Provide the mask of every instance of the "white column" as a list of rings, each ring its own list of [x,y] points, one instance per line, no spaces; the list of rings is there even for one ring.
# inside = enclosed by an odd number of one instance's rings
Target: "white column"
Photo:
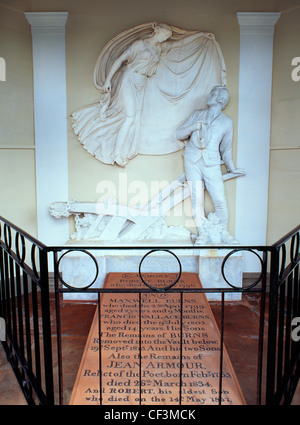
[[[57,220],[51,216],[48,209],[50,204],[55,201],[64,201],[68,199],[68,169],[67,136],[66,91],[65,42],[65,27],[68,16],[67,12],[37,12],[33,13],[24,13],[31,26],[33,52],[34,106],[36,159],[36,188],[37,204],[38,238],[44,243],[49,245],[65,243],[69,237],[69,229],[68,222],[64,220]]]
[[[271,104],[273,44],[274,27],[281,13],[269,13],[265,12],[259,13],[237,13],[240,30],[239,98],[238,135],[237,166],[246,170],[247,176],[237,179],[236,196],[236,223],[235,234],[241,245],[266,245],[267,223],[268,190]],[[253,271],[250,264],[249,271]]]

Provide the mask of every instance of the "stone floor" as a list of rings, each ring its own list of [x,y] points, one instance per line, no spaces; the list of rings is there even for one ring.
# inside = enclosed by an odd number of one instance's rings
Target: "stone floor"
[[[247,404],[253,405],[257,403],[256,385],[259,314],[259,304],[256,297],[247,297],[240,302],[225,303],[224,342],[245,397]],[[91,303],[72,302],[68,301],[63,303],[61,308],[62,332],[63,376],[64,404],[68,403],[79,365],[96,306]],[[6,358],[2,345],[0,343],[0,405],[22,405],[26,403],[13,372]],[[212,302],[211,306],[217,322],[220,323],[220,306],[219,302]],[[300,384],[292,401],[294,405],[300,405]],[[53,334],[53,345],[56,346],[56,338]],[[53,324],[55,319],[53,314]]]

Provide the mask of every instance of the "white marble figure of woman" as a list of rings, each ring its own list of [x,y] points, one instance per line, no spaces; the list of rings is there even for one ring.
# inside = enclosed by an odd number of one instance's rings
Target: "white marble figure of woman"
[[[84,148],[97,159],[107,164],[116,164],[124,166],[139,153],[159,154],[177,150],[182,148],[175,135],[175,121],[177,127],[176,108],[180,107],[179,102],[188,95],[192,87],[195,76],[191,75],[192,82],[185,83],[191,68],[189,60],[194,62],[199,48],[199,33],[192,32],[187,35],[183,32],[178,31],[174,33],[174,27],[160,23],[152,23],[149,35],[149,24],[136,32],[133,29],[129,36],[121,38],[115,43],[114,47],[117,51],[112,61],[100,55],[95,68],[95,84],[100,92],[100,100],[97,104],[88,105],[76,111],[71,115],[74,131]],[[171,136],[162,134],[169,125],[159,121],[166,112],[168,116],[163,117],[170,123],[174,120],[174,132]],[[164,136],[167,143],[174,137],[173,146],[164,148],[167,152],[161,151],[159,144],[163,143]],[[211,42],[210,34],[204,34],[205,41]],[[154,132],[161,127],[161,133]],[[221,54],[221,67],[224,71]],[[176,89],[168,87],[176,85]],[[206,48],[202,45],[200,51]],[[215,78],[211,84],[216,83]],[[181,118],[183,113],[181,109]]]

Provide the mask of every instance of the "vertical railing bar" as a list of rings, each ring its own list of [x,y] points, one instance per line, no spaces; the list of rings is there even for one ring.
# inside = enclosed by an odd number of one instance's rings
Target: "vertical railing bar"
[[[294,290],[293,299],[293,317],[298,317],[298,313],[300,313],[300,309],[299,286],[299,266],[298,264],[293,273],[293,286]]]
[[[62,351],[61,330],[61,323],[60,304],[60,300],[61,294],[57,293],[55,294],[56,316],[56,327],[57,337],[56,335],[57,341],[57,349],[58,371],[58,379],[59,401],[59,405],[63,405],[64,401],[64,387],[63,370]]]
[[[291,365],[291,360],[290,356],[291,352],[291,323],[292,317],[291,319],[292,311],[292,305],[293,283],[293,277],[291,274],[288,278],[287,294],[286,315],[286,326],[285,331],[286,329],[285,335],[286,333],[285,346],[285,353],[284,372],[284,376],[286,376],[290,374],[292,370],[291,369],[292,363]]]
[[[102,337],[102,332],[101,313],[101,304],[100,293],[98,293],[98,352],[99,360],[98,358],[99,364],[99,398],[100,404],[102,407],[103,403],[102,388],[103,388],[102,383]]]
[[[24,270],[23,274],[23,278],[22,280],[23,286],[24,302],[25,324],[25,337],[26,343],[27,365],[28,370],[27,368],[29,374],[32,374],[32,359],[31,338],[30,315],[29,299],[28,292],[28,277]],[[28,382],[29,387],[28,388],[28,393],[27,397],[32,400],[32,386],[30,382]]]
[[[9,261],[9,273],[11,300],[11,306],[12,320],[13,330],[12,339],[15,351],[16,349],[17,351],[18,344],[17,337],[18,333],[17,328],[17,320],[16,309],[15,284],[14,269],[14,265],[13,260],[10,256]]]
[[[19,341],[20,355],[22,359],[22,363],[24,360],[24,342],[23,321],[23,313],[22,298],[20,280],[20,268],[18,264],[16,262],[15,266],[16,272],[16,279],[17,299],[18,319],[19,337]]]
[[[141,292],[139,292],[139,405],[141,405],[142,401],[142,380],[142,363],[141,344],[141,333],[142,335],[141,326]]]
[[[278,290],[279,262],[279,253],[278,249],[273,249],[271,252],[271,260],[270,281],[269,304],[269,313],[268,336],[267,366],[266,391],[266,404],[271,405],[275,404],[275,396],[274,392],[275,388],[275,378],[276,356],[277,325]]]
[[[260,298],[260,306],[259,329],[258,355],[257,381],[257,404],[260,405],[262,404],[262,380],[263,366],[264,344],[265,311],[266,301],[267,274],[267,267],[268,255],[265,250],[263,253],[263,269],[262,286],[262,290]]]
[[[281,392],[282,386],[282,380],[283,360],[283,356],[284,334],[284,321],[285,301],[286,281],[280,286],[279,307],[279,311],[278,330],[277,353],[278,351],[277,358],[277,380],[276,391]]]
[[[64,395],[63,388],[64,390],[63,371],[62,350],[61,327],[61,312],[60,299],[62,295],[58,292],[59,284],[57,266],[57,251],[53,252],[54,270],[54,279],[55,301],[56,325],[57,350],[58,366],[58,375],[59,397],[59,405],[63,405],[64,399]]]
[[[295,270],[296,277],[297,293],[297,301],[296,305],[297,307],[295,308],[296,314],[295,312],[294,317],[300,317],[300,276],[299,263],[297,267]]]
[[[297,386],[300,370],[299,359],[297,364],[297,355],[300,358],[296,348],[298,343],[292,340],[291,335],[291,327],[292,317],[298,317],[297,312],[299,308],[299,301],[298,296],[299,292],[298,283],[299,278],[298,273],[299,269],[298,265],[289,276],[288,279],[287,302],[286,309],[286,324],[285,322],[286,330],[285,353],[284,373],[283,378],[283,404],[286,405],[290,404]]]
[[[31,278],[32,286],[31,296],[32,302],[33,324],[34,349],[35,357],[35,371],[36,379],[40,387],[41,387],[41,372],[40,353],[39,330],[38,315],[38,311],[37,288],[37,284]]]
[[[293,273],[294,285],[293,283],[294,288],[293,301],[293,317],[299,317],[300,313],[300,309],[299,286],[299,275],[298,277],[299,270],[299,266],[297,266],[294,271]],[[292,340],[292,350],[291,359],[293,364],[295,364],[297,356],[297,341]]]
[[[5,301],[6,297],[5,286],[4,265],[3,258],[3,250],[1,246],[0,249],[0,280],[1,278],[0,285],[0,295],[1,299],[0,306],[0,314],[6,321],[7,317],[6,310],[6,305]]]
[[[26,344],[27,362],[29,372],[32,372],[32,359],[31,342],[31,338],[30,317],[29,299],[28,292],[28,278],[27,274],[23,271],[23,280],[22,278],[23,284],[24,303],[25,323]]]
[[[6,296],[6,309],[7,317],[6,315],[7,320],[6,327],[6,333],[11,339],[12,335],[11,316],[10,289],[9,275],[8,266],[8,255],[6,251],[4,253],[4,268]]]
[[[180,378],[179,397],[179,405],[182,405],[182,367],[183,361],[182,357],[183,353],[183,293],[181,290],[180,295]]]
[[[221,405],[222,393],[222,384],[223,366],[223,352],[224,346],[223,348],[224,342],[224,314],[225,316],[224,310],[224,306],[225,294],[226,293],[222,292],[221,297],[221,326],[220,345],[220,364],[219,383],[219,405]]]
[[[41,249],[39,250],[40,268],[40,275],[41,297],[42,319],[42,327],[43,343],[44,353],[43,351],[44,365],[45,383],[46,401],[47,405],[53,405],[54,403],[53,367],[52,352],[51,329],[50,300],[49,285],[48,258],[48,252]]]

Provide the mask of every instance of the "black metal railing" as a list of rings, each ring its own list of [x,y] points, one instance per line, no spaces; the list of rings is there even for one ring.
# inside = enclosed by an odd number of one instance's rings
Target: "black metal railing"
[[[264,374],[263,365],[265,321],[265,309],[267,277],[267,250],[263,247],[226,247],[227,254],[224,258],[219,273],[226,282],[224,286],[191,288],[180,286],[180,279],[183,268],[182,263],[184,262],[183,253],[187,256],[195,257],[204,249],[212,250],[212,255],[216,257],[218,249],[214,247],[197,248],[189,246],[173,247],[171,251],[168,247],[146,247],[123,248],[93,248],[92,253],[90,247],[80,246],[65,250],[61,247],[52,247],[54,254],[55,288],[58,313],[61,309],[61,295],[78,295],[85,294],[85,299],[93,296],[97,305],[99,330],[98,340],[99,364],[99,387],[95,392],[102,394],[104,390],[102,379],[102,365],[103,361],[100,348],[105,342],[101,337],[101,320],[105,313],[102,306],[103,298],[106,294],[123,295],[124,299],[130,293],[138,296],[138,309],[135,313],[138,319],[138,332],[136,336],[139,347],[139,385],[138,398],[139,404],[146,401],[143,397],[142,380],[142,365],[143,359],[141,347],[143,339],[142,326],[143,313],[142,309],[144,296],[148,294],[159,293],[170,296],[177,294],[179,298],[177,307],[180,314],[177,318],[178,330],[177,340],[180,354],[178,380],[178,396],[176,400],[182,404],[183,379],[182,356],[184,345],[184,324],[191,318],[184,314],[185,301],[187,296],[194,296],[205,295],[209,298],[217,296],[220,312],[220,319],[219,330],[220,334],[219,347],[219,359],[214,374],[218,376],[217,396],[213,398],[215,404],[226,403],[227,399],[222,397],[224,384],[223,361],[225,353],[224,337],[226,333],[225,319],[226,301],[230,301],[234,297],[238,297],[244,294],[259,295],[258,299],[260,316],[257,332],[256,361],[257,396],[256,403],[261,404],[264,397],[262,393],[263,388]],[[139,281],[145,284],[140,287],[129,288],[93,287],[99,273],[99,266],[97,260],[103,249],[108,257],[111,252],[120,257],[127,253],[133,253],[138,260],[137,265]],[[175,268],[177,262],[178,270],[173,275],[172,281],[161,287],[147,281],[147,277],[143,275],[142,268],[144,260],[153,253],[170,254],[169,260],[175,257]],[[252,280],[243,287],[231,282],[226,273],[226,266],[232,256],[239,254],[241,252],[248,253],[259,259],[259,271]],[[84,255],[89,257],[94,265],[95,274],[91,277],[90,281],[86,280],[83,288],[63,278],[63,273],[60,269],[60,262],[69,255]],[[60,374],[63,378],[63,357],[60,349],[58,354]],[[60,336],[62,332],[60,324],[62,320],[58,319],[57,335],[59,340],[57,346],[62,347]],[[60,403],[64,398],[63,384],[59,385]],[[98,400],[100,404],[105,403],[101,395]],[[126,268],[123,259],[122,270]]]
[[[299,226],[271,247],[270,292],[269,322],[268,337],[267,378],[267,387],[266,400],[267,404],[290,404],[299,379],[300,367],[299,347],[300,342],[292,338],[292,319],[300,316],[300,297],[299,274]]]
[[[184,403],[184,385],[183,352],[185,345],[184,331],[188,317],[185,313],[187,297],[204,295],[208,298],[219,296],[214,302],[219,312],[218,328],[220,337],[218,355],[218,390],[214,401],[218,404],[227,403],[224,388],[224,361],[226,340],[228,336],[226,320],[228,305],[233,296],[257,296],[259,318],[255,350],[256,404],[290,404],[299,378],[300,342],[292,338],[293,318],[300,317],[299,248],[300,225],[273,246],[227,247],[156,246],[152,247],[98,247],[84,246],[60,247],[47,247],[5,219],[0,217],[0,317],[6,319],[6,339],[2,343],[25,396],[29,404],[64,404],[68,401],[65,395],[64,380],[64,343],[61,314],[66,298],[90,298],[98,309],[99,395],[98,404],[106,403],[103,394],[103,378],[104,356],[102,348],[103,298],[108,294],[135,295],[137,308],[136,329],[138,375],[139,384],[136,390],[137,404],[144,404],[145,382],[142,375],[143,315],[144,301],[152,294],[163,294],[169,297],[179,295],[176,306],[177,334],[179,350],[178,375],[178,404]],[[186,259],[193,261],[201,256],[202,249],[211,250],[216,258],[218,251],[226,249],[227,253],[219,266],[217,284],[212,287],[182,287],[180,279],[182,273],[188,272],[193,268]],[[163,287],[148,282],[147,275],[143,270],[146,261],[152,254],[169,255],[175,262],[176,273],[172,272],[173,280]],[[256,274],[251,281],[242,285],[231,281],[227,271],[227,264],[238,254],[254,256],[257,260]],[[109,270],[135,273],[141,284],[136,287],[100,287],[107,271],[103,262],[106,256],[118,259]],[[61,272],[63,261],[69,259],[69,270],[74,270],[82,257],[92,262],[84,269],[89,272],[83,282],[70,282],[67,269]],[[124,258],[129,254],[134,260],[130,265],[131,269],[126,269]],[[54,282],[53,292],[49,291],[50,280]],[[219,284],[221,275],[224,284]]]
[[[53,404],[54,399],[51,340],[49,291],[48,256],[46,246],[5,219],[1,219],[0,228],[1,233],[0,250],[0,271],[1,275],[0,290],[0,316],[6,320],[6,340],[2,342],[5,351],[25,396],[29,404]]]

